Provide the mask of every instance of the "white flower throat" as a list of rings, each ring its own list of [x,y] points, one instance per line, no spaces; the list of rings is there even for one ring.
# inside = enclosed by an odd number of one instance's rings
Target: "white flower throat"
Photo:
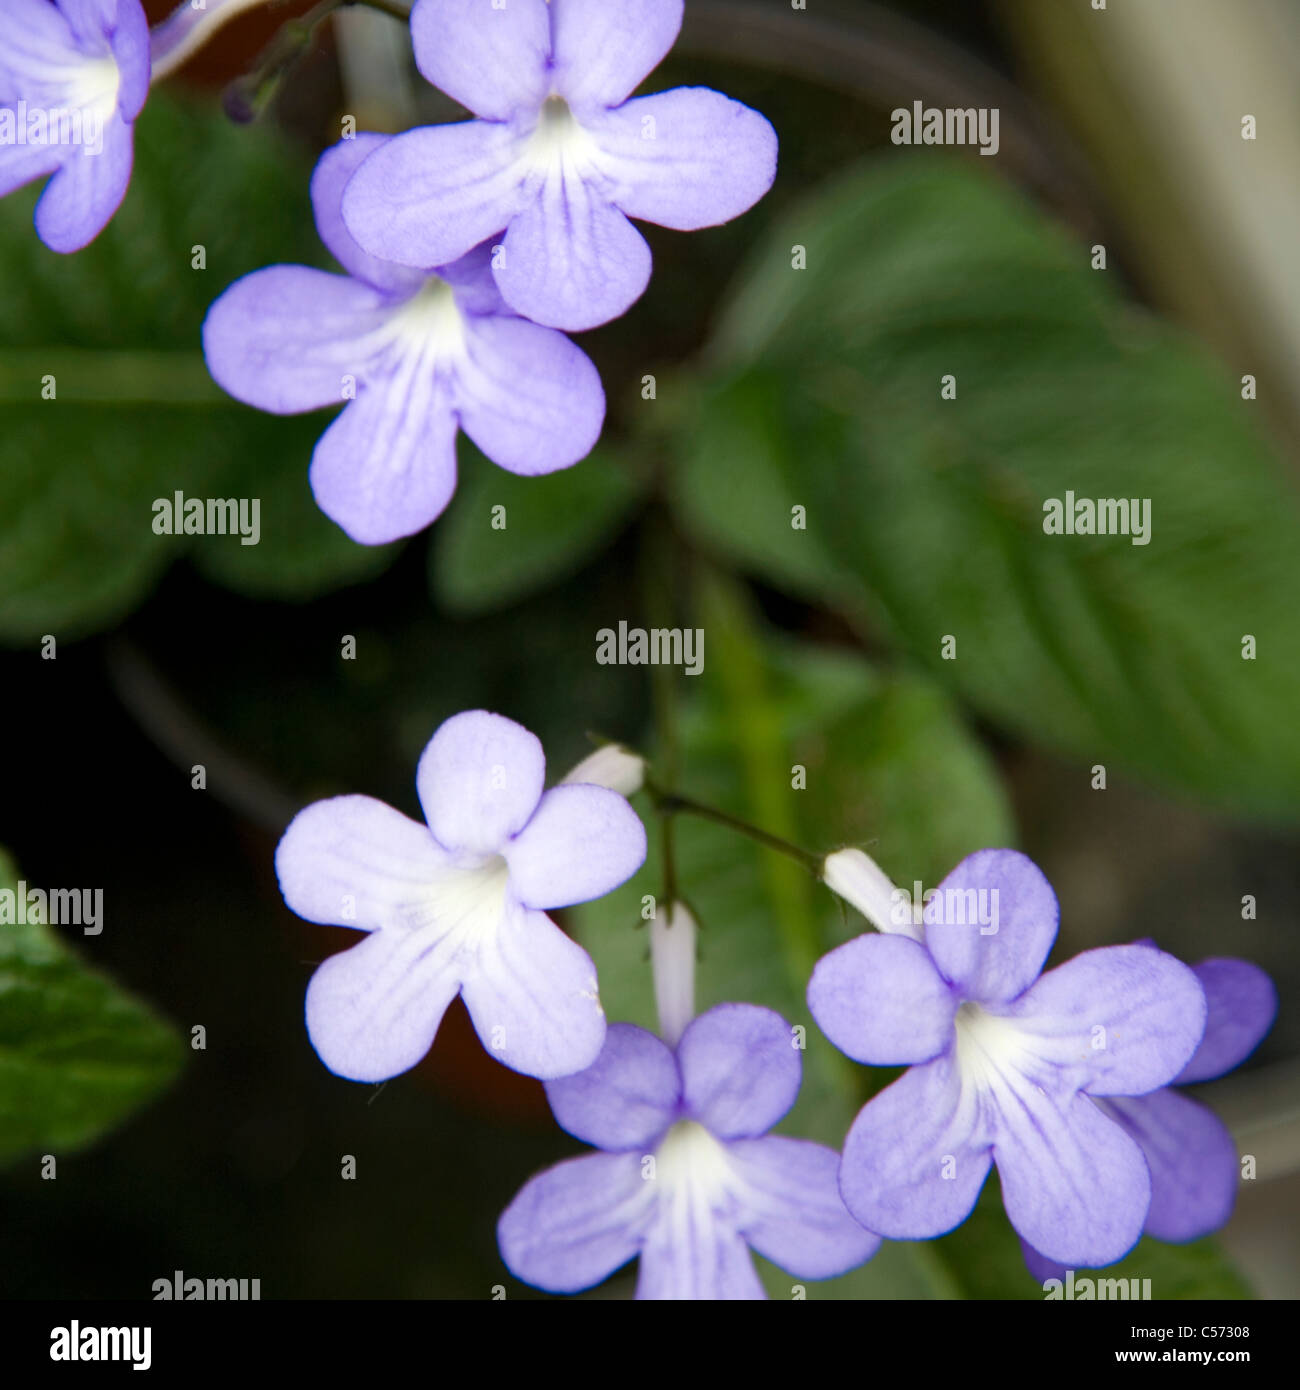
[[[995,1087],[1004,1082],[1009,1071],[1021,1072],[1030,1056],[1022,1030],[1013,1022],[988,1011],[971,1001],[960,1004],[955,1017],[956,1057],[962,1076],[983,1089]]]

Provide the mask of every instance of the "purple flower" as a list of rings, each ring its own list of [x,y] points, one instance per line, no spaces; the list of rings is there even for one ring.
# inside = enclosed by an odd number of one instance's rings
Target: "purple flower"
[[[983,850],[962,861],[927,901],[920,940],[908,932],[860,936],[819,961],[808,987],[808,1007],[830,1040],[852,1058],[873,1065],[911,1064],[906,1073],[863,1107],[846,1140],[840,1180],[846,1205],[864,1225],[890,1238],[925,1239],[947,1232],[969,1215],[993,1162],[997,1164],[1007,1216],[1023,1238],[1055,1259],[1081,1265],[1116,1261],[1137,1240],[1147,1214],[1152,1188],[1140,1146],[1091,1097],[1145,1095],[1172,1080],[1190,1060],[1203,1035],[1207,1004],[1197,979],[1183,963],[1153,948],[1137,945],[1093,949],[1038,978],[1057,932],[1058,905],[1048,881],[1029,859],[1011,850]]]
[[[1143,1151],[1151,1177],[1151,1201],[1143,1233],[1174,1244],[1193,1240],[1219,1229],[1232,1213],[1239,1176],[1237,1148],[1231,1134],[1212,1111],[1168,1086],[1144,1095],[1099,1099],[1096,1104],[1132,1137]],[[1263,1040],[1276,1016],[1278,1000],[1272,981],[1262,969],[1244,960],[1213,957],[1192,968],[1205,994],[1207,1010],[1205,1033],[1196,1052],[1171,1084],[1179,1086],[1214,1079],[1241,1064]],[[1027,1265],[1039,1281],[1064,1277],[1064,1267],[1022,1242]]]
[[[829,1279],[870,1259],[881,1242],[847,1213],[836,1186],[837,1154],[819,1144],[767,1134],[792,1106],[799,1090],[802,1065],[788,1024],[768,1008],[723,1003],[689,1023],[674,1050],[649,1032],[628,1024],[611,1024],[601,1056],[589,1070],[545,1086],[556,1119],[570,1134],[604,1151],[563,1162],[529,1180],[500,1219],[497,1237],[505,1264],[523,1281],[554,1292],[572,1293],[595,1285],[639,1255],[638,1299],[760,1299],[765,1296],[749,1254],[751,1248],[801,1279]]]
[[[505,308],[491,277],[486,248],[428,273],[382,262],[362,252],[345,230],[339,211],[342,190],[360,163],[385,144],[386,137],[362,134],[327,151],[316,166],[311,192],[320,237],[349,275],[342,276],[300,266],[280,265],[258,271],[234,283],[211,308],[202,334],[209,370],[224,389],[246,403],[283,415],[349,402],[320,439],[309,475],[317,503],[354,541],[377,545],[420,531],[442,512],[456,489],[456,435],[459,427],[496,463],[516,474],[539,475],[570,466],[588,454],[600,435],[606,407],[598,373],[586,355],[560,333],[523,320]]]
[[[533,321],[572,331],[592,328],[622,314],[645,290],[651,271],[651,251],[628,217],[683,231],[718,225],[742,214],[767,192],[775,176],[777,139],[761,115],[707,88],[681,88],[634,100],[628,96],[670,50],[682,22],[683,0],[512,0],[500,9],[487,0],[416,0],[411,23],[416,60],[425,77],[480,118],[470,122],[421,128],[399,136],[365,163],[347,190],[343,206],[348,228],[367,251],[407,265],[443,264],[505,231],[495,277],[508,304]]]
[[[150,82],[149,30],[140,0],[5,0],[3,37],[0,41],[0,197],[36,180],[52,176],[37,205],[34,221],[39,238],[52,250],[66,254],[82,249],[102,231],[125,197],[133,164],[133,124],[146,100]]]
[[[286,903],[306,920],[366,931],[365,940],[323,962],[307,987],[306,1022],[312,1042],[326,1067],[349,1079],[378,1082],[413,1067],[428,1052],[447,1006],[460,993],[484,1045],[509,1068],[548,1079],[583,1070],[598,1056],[606,1033],[594,966],[589,956],[545,915],[545,910],[587,901],[611,891],[640,868],[646,853],[645,829],[625,799],[604,787],[570,784],[543,791],[545,760],[539,740],[519,725],[498,715],[476,711],[458,714],[439,727],[420,759],[416,780],[426,826],[367,796],[344,796],[312,804],[295,817],[277,848],[276,869]]]

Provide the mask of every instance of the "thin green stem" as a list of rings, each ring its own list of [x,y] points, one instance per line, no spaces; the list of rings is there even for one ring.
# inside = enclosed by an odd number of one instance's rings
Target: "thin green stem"
[[[822,862],[820,857],[786,840],[719,809],[677,794],[661,791],[647,783],[659,815],[669,822],[678,814],[694,815],[726,827],[800,863],[815,877],[820,878]]]
[[[670,525],[664,517],[652,514],[647,522],[640,559],[640,576],[647,626],[651,628],[671,627],[674,604],[672,588],[674,541]],[[652,697],[661,773],[668,787],[675,788],[679,773],[679,746],[677,734],[677,693],[674,668],[667,665],[651,666]],[[670,910],[679,893],[675,856],[675,838],[671,815],[660,813],[660,852],[663,876],[663,902],[666,910]]]

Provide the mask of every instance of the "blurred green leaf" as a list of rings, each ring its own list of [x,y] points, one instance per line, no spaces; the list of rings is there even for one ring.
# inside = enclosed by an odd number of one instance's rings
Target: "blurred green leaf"
[[[256,439],[256,446],[244,456],[244,466],[232,468],[223,477],[224,494],[259,499],[261,539],[255,546],[219,537],[194,550],[191,557],[202,573],[221,585],[251,597],[290,601],[309,601],[332,589],[373,578],[390,565],[403,545],[367,546],[356,543],[317,507],[308,480],[308,462],[317,437],[329,422],[317,414],[305,430],[304,421],[265,416],[240,421],[245,448]],[[267,470],[267,459],[292,460],[290,465]]]
[[[1088,255],[1002,185],[965,166],[935,166],[930,156],[858,169],[794,215],[750,270],[714,344],[710,381],[683,432],[674,489],[680,513],[696,537],[777,585],[835,608],[861,629],[885,628],[983,712],[1015,730],[1092,762],[1110,763],[1241,810],[1293,818],[1300,810],[1300,726],[1292,716],[1300,686],[1300,508],[1246,401],[1199,349],[1123,301]],[[1151,543],[1133,546],[1128,537],[1045,535],[1044,502],[1078,497],[1151,499]],[[942,376],[956,377],[957,399],[940,399]],[[1258,660],[1242,660],[1244,635],[1257,639]],[[793,246],[806,248],[807,270],[792,269]],[[955,660],[940,659],[946,636],[956,638]]]
[[[539,477],[521,477],[493,465],[464,439],[460,441],[461,477],[456,497],[431,548],[431,580],[435,597],[447,611],[465,616],[499,609],[574,572],[621,529],[639,499],[641,487],[614,458],[600,450],[573,467]]]
[[[716,578],[703,587],[699,620],[707,635],[704,670],[698,678],[683,677],[682,750],[689,776],[681,791],[819,852],[858,839],[900,880],[922,875],[931,884],[975,847],[1014,842],[1011,818],[994,770],[943,696],[922,676],[881,676],[859,655],[779,639],[761,628],[736,586]],[[719,1002],[741,1000],[767,1005],[805,1029],[804,1088],[784,1129],[837,1147],[869,1089],[897,1073],[856,1068],[827,1043],[805,1010],[804,987],[812,960],[863,927],[797,864],[715,824],[683,815],[676,819],[678,890],[697,914],[701,927],[697,996],[700,1012]],[[657,1029],[641,900],[662,891],[659,828],[643,804],[651,844],[645,868],[612,896],[572,910],[568,918],[597,963],[607,1016]],[[942,1293],[945,1280],[915,1247],[899,1247],[876,1266],[811,1289],[811,1296],[859,1296],[854,1289]],[[775,1296],[789,1297],[789,1277],[770,1271]],[[795,765],[806,767],[806,791],[793,787]]]
[[[0,325],[0,392],[6,425],[0,444],[0,642],[28,643],[48,632],[70,639],[112,624],[141,601],[175,557],[190,552],[210,575],[245,592],[302,599],[370,574],[390,560],[394,550],[362,551],[313,511],[305,482],[313,444],[328,422],[322,415],[278,421],[228,399],[208,377],[200,349],[200,326],[209,305],[236,277],[277,260],[324,264],[308,200],[309,164],[266,127],[235,128],[216,109],[184,107],[155,94],[137,128],[135,171],[126,201],[107,229],[86,251],[59,257],[38,243],[30,222],[36,187],[0,201],[0,271],[6,311]],[[187,498],[260,497],[263,505],[261,544],[244,547],[232,536],[167,536],[154,533],[152,503],[179,491]],[[55,399],[42,398],[50,378]]]
[[[155,1095],[179,1070],[183,1049],[175,1033],[145,1006],[81,963],[47,925],[0,923],[0,1162],[11,1162],[27,1152],[46,1151],[58,1156],[89,1143]],[[0,852],[0,892],[17,893],[18,877],[10,861]]]

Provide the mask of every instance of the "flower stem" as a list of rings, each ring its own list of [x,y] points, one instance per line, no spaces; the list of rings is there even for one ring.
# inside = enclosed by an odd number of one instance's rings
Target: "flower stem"
[[[719,809],[677,794],[662,792],[647,780],[647,788],[653,797],[657,812],[669,822],[678,814],[689,814],[720,824],[800,863],[815,877],[821,877],[821,858],[786,840]]]
[[[641,583],[647,626],[651,628],[672,627],[674,538],[667,517],[652,514],[647,521],[641,555]],[[651,666],[652,695],[661,773],[667,786],[674,787],[679,775],[679,748],[677,734],[677,694],[674,669],[667,665]],[[678,899],[678,883],[675,858],[675,838],[671,815],[660,811],[660,797],[652,793],[660,823],[660,850],[663,878],[662,900],[665,907],[671,909]]]

